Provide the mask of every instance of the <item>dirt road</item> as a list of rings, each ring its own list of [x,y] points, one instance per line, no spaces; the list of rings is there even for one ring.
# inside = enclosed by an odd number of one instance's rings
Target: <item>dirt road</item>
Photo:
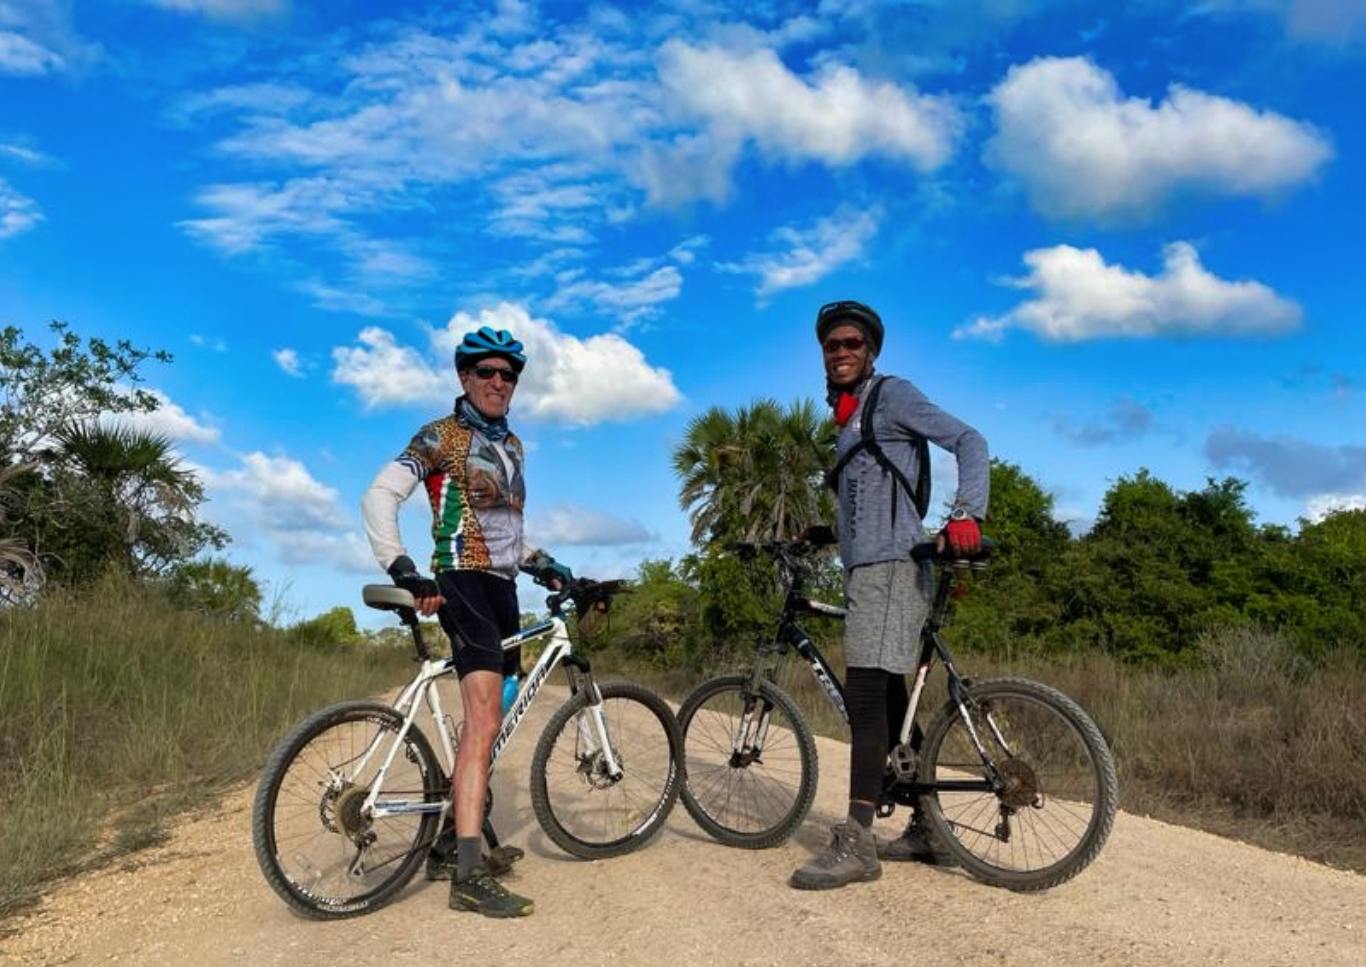
[[[1121,814],[1107,850],[1082,877],[1045,895],[1015,895],[980,885],[958,872],[888,865],[880,882],[819,894],[793,892],[785,883],[788,873],[825,840],[827,826],[843,814],[848,747],[820,739],[821,789],[813,814],[794,840],[782,848],[757,853],[727,849],[706,839],[679,806],[663,836],[637,855],[591,863],[568,858],[542,835],[531,812],[525,787],[531,748],[555,702],[541,699],[495,776],[497,828],[506,840],[526,847],[528,855],[509,885],[537,900],[537,913],[524,921],[496,922],[447,911],[445,886],[416,879],[396,902],[369,917],[321,924],[296,918],[268,888],[255,865],[250,843],[250,788],[230,796],[216,812],[183,823],[168,844],[132,858],[127,866],[61,883],[0,947],[0,963],[18,965],[97,964],[217,965],[524,964],[766,965],[1005,964],[1151,964],[1366,965],[1366,878],[1143,818]]]

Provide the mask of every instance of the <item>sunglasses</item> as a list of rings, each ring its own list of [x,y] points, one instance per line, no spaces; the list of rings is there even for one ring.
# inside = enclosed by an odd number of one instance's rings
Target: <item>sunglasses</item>
[[[853,352],[857,352],[865,347],[867,341],[861,336],[852,336],[843,338],[829,338],[821,345],[825,354],[834,354],[842,349]]]
[[[485,381],[492,380],[496,375],[501,377],[505,384],[514,385],[518,382],[519,376],[516,372],[510,369],[488,365],[477,365],[473,367],[473,371],[478,378]]]

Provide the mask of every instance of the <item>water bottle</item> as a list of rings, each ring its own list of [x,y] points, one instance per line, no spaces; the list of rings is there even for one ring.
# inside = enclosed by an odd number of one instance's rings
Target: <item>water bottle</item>
[[[502,711],[505,716],[516,700],[519,690],[519,676],[515,673],[504,677],[502,696]]]

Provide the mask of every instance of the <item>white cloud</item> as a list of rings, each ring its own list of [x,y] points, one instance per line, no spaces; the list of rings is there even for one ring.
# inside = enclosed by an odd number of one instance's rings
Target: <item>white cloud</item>
[[[42,166],[54,164],[54,158],[26,144],[13,142],[0,142],[0,157],[7,157],[31,166]]]
[[[341,280],[319,269],[324,285],[355,289],[359,242],[383,240],[396,225],[395,213],[459,211],[460,230],[491,232],[552,248],[590,247],[607,228],[635,218],[642,207],[729,198],[734,166],[751,149],[769,163],[813,163],[842,168],[875,157],[927,171],[947,161],[962,127],[961,113],[951,100],[867,77],[848,65],[827,64],[802,74],[784,64],[772,47],[816,35],[820,25],[808,17],[768,20],[774,31],[715,31],[715,13],[692,8],[654,17],[615,16],[600,7],[583,17],[539,22],[533,5],[511,3],[470,17],[430,18],[424,26],[385,20],[332,39],[306,73],[297,60],[264,61],[251,83],[186,96],[180,110],[186,121],[201,117],[233,125],[216,149],[252,173],[202,188],[195,200],[202,210],[180,224],[183,230],[228,255],[277,247],[286,257],[302,246],[313,265],[319,250],[341,256],[354,277]],[[730,46],[658,45],[665,20],[678,27],[669,36],[705,33],[731,37]],[[412,242],[415,252],[449,251],[451,219],[440,218],[437,229]]]
[[[212,496],[221,499],[240,516],[240,529],[261,531],[283,563],[324,565],[355,573],[371,573],[377,566],[366,542],[359,537],[360,528],[342,509],[339,491],[314,477],[303,463],[287,455],[270,456],[258,451],[243,455],[238,466],[230,470],[196,469]]]
[[[615,332],[581,338],[562,332],[552,321],[531,317],[523,306],[503,302],[476,315],[458,311],[443,328],[432,331],[428,354],[398,344],[390,331],[369,326],[356,337],[360,345],[333,349],[334,382],[352,387],[367,408],[398,405],[448,405],[460,389],[452,364],[454,348],[466,332],[485,325],[510,331],[525,344],[528,361],[514,400],[514,416],[574,425],[630,420],[670,410],[682,399],[668,371],[648,364],[640,350]]]
[[[98,47],[82,40],[74,32],[70,23],[69,4],[66,0],[0,0],[0,74],[35,76],[72,70],[94,59],[98,54]]]
[[[311,297],[314,306],[330,311],[377,317],[389,316],[393,314],[382,301],[367,293],[354,289],[331,285],[319,279],[315,278],[296,282],[295,289]]]
[[[230,20],[251,19],[263,16],[281,13],[289,7],[289,0],[145,0],[155,6],[182,13],[199,14],[215,19]]]
[[[210,217],[184,220],[178,224],[188,234],[230,255],[253,250],[272,237],[279,235],[345,235],[347,227],[337,214],[358,207],[370,200],[368,194],[345,182],[324,178],[297,178],[278,185],[270,183],[217,184],[206,187],[196,197],[197,203],[215,213]]]
[[[612,546],[644,543],[656,540],[656,535],[637,520],[627,520],[607,512],[578,505],[557,505],[533,516],[527,523],[528,540],[535,545],[550,548],[565,546]]]
[[[0,177],[0,240],[21,234],[37,226],[45,217],[36,202],[14,190],[4,179]]]
[[[302,378],[303,374],[302,363],[296,350],[289,348],[281,348],[272,352],[272,357],[281,370],[290,376]]]
[[[579,278],[575,272],[565,273],[561,284],[553,296],[544,301],[545,308],[552,311],[581,306],[594,310],[597,314],[617,319],[619,326],[628,326],[656,313],[661,304],[676,299],[681,293],[683,277],[673,264],[654,267],[652,259],[644,266],[638,266],[620,282]]]
[[[59,70],[64,66],[64,60],[56,53],[19,34],[9,31],[0,31],[0,71],[21,75],[37,75]]]
[[[1180,193],[1269,197],[1309,180],[1334,154],[1328,139],[1311,125],[1229,99],[1174,84],[1161,104],[1122,94],[1112,74],[1083,58],[1039,58],[1023,66],[1014,66],[988,97],[998,129],[984,151],[987,161],[1019,180],[1037,211],[1056,218],[1141,218]]]
[[[175,441],[202,443],[217,443],[222,436],[219,429],[193,417],[159,390],[149,390],[157,402],[157,408],[149,412],[124,413],[112,418],[116,422],[122,423],[142,431],[161,435]]]
[[[220,353],[226,352],[228,347],[225,341],[221,338],[213,338],[207,337],[201,334],[191,334],[187,337],[191,343],[197,347]]]
[[[1105,262],[1099,251],[1063,245],[1026,252],[1023,259],[1030,271],[1022,278],[1005,280],[1005,284],[1033,291],[1035,296],[999,317],[983,317],[954,333],[955,337],[999,338],[1008,328],[1024,328],[1051,342],[1074,342],[1102,338],[1140,338],[1162,336],[1241,336],[1278,334],[1297,328],[1303,315],[1298,305],[1257,281],[1224,281],[1206,270],[1192,244],[1177,241],[1163,248],[1163,271],[1154,277]]]
[[[270,530],[288,532],[339,527],[345,524],[346,515],[341,511],[339,491],[315,479],[301,461],[285,455],[271,456],[257,450],[242,457],[239,467],[225,471],[202,470],[207,485],[248,501],[264,526]]]
[[[948,98],[921,94],[910,88],[866,80],[856,69],[838,64],[824,67],[808,80],[798,76],[771,50],[737,51],[719,47],[698,47],[672,40],[661,49],[659,73],[669,103],[679,110],[700,118],[721,141],[751,140],[765,152],[786,160],[815,160],[841,167],[874,155],[906,162],[925,172],[948,161],[963,123],[957,109]]]
[[[337,347],[331,352],[335,365],[332,377],[334,382],[353,387],[367,409],[389,405],[411,405],[435,402],[455,395],[459,391],[452,371],[448,379],[439,376],[423,355],[414,349],[398,345],[391,332],[378,327],[366,327],[356,337],[361,346]]]
[[[1315,497],[1309,500],[1306,507],[1305,516],[1311,521],[1317,523],[1332,514],[1345,511],[1361,511],[1366,510],[1366,493],[1356,493],[1354,494],[1328,494]]]
[[[760,300],[780,290],[813,284],[841,266],[860,257],[878,231],[879,211],[859,211],[847,206],[807,227],[783,227],[772,233],[771,240],[777,248],[767,252],[751,254],[740,262],[718,265],[724,271],[751,273],[760,277],[756,293]]]
[[[1197,14],[1238,13],[1245,12],[1271,15],[1281,20],[1287,35],[1294,40],[1319,43],[1331,46],[1344,46],[1355,41],[1366,39],[1366,6],[1358,0],[1203,0],[1194,6],[1192,12]]]

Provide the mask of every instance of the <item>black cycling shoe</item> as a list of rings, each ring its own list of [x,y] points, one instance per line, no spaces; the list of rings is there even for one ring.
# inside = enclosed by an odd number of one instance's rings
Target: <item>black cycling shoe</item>
[[[448,904],[451,909],[476,913],[493,918],[514,918],[532,915],[535,906],[532,900],[512,893],[504,888],[485,867],[479,866],[464,880],[452,879]]]
[[[525,852],[516,846],[501,845],[489,851],[482,859],[484,865],[492,876],[499,877],[508,874],[515,863],[523,858]],[[426,878],[430,881],[450,880],[455,874],[456,864],[456,854],[434,851],[429,852],[426,862]]]

